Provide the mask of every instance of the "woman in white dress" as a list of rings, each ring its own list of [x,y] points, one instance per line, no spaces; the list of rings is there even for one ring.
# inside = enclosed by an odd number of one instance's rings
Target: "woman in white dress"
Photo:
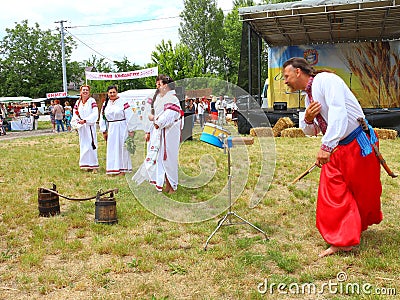
[[[80,86],[80,97],[74,105],[72,121],[70,122],[75,124],[79,135],[80,151],[80,158],[79,165],[81,169],[96,172],[99,167],[98,161],[97,148],[96,122],[98,118],[98,107],[95,99],[90,96],[90,86],[86,85]]]
[[[122,175],[128,172],[132,172],[132,165],[130,155],[125,145],[125,142],[128,136],[134,136],[134,132],[137,123],[133,122],[134,115],[127,100],[119,98],[117,86],[113,85],[107,88],[108,99],[103,103],[100,119],[100,130],[107,142],[106,167],[106,174],[111,175]]]
[[[178,186],[178,160],[181,131],[183,124],[183,112],[181,108],[179,100],[176,96],[175,89],[175,84],[170,77],[161,74],[157,78],[158,93],[152,104],[153,110],[148,117],[150,124],[146,131],[146,139],[149,143],[148,148],[148,152],[145,160],[132,179],[139,184],[145,180],[155,185],[157,191],[163,191],[163,186],[165,192],[170,193],[175,192]]]

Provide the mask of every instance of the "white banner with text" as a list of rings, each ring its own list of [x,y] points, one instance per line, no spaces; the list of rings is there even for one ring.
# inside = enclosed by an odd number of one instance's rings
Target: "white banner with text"
[[[88,80],[118,80],[135,79],[147,77],[156,76],[158,75],[158,67],[152,67],[154,68],[149,68],[145,69],[126,72],[113,73],[91,72],[85,72],[86,78]]]

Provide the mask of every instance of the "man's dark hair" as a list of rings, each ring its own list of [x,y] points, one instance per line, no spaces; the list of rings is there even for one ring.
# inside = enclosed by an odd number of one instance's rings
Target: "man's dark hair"
[[[298,68],[302,70],[305,74],[312,76],[314,76],[319,73],[324,72],[328,72],[333,73],[332,70],[324,69],[319,69],[317,70],[307,62],[304,58],[298,57],[293,57],[288,60],[283,64],[283,68],[285,68],[290,65],[294,68]]]
[[[293,57],[288,60],[283,64],[283,68],[285,68],[290,65],[294,68],[299,68],[305,73],[308,75],[313,76],[315,75],[315,69],[303,58],[297,57]]]

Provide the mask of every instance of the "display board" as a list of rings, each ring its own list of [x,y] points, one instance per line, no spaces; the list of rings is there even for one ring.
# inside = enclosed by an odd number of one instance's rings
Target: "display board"
[[[143,131],[143,120],[145,112],[145,107],[147,102],[149,98],[152,98],[156,90],[157,89],[142,89],[138,90],[129,90],[124,92],[118,93],[120,98],[128,100],[128,102],[130,106],[134,113],[134,119],[138,124],[138,129],[142,129]]]
[[[269,56],[268,65],[269,69],[268,81],[269,85],[268,92],[268,106],[273,107],[274,102],[287,102],[288,108],[300,107],[304,107],[304,95],[300,93],[289,93],[287,87],[284,82],[282,72],[282,66],[285,61],[292,57],[303,57],[317,69],[321,68],[332,70],[344,80],[356,96],[363,108],[395,108],[400,107],[400,41],[389,41],[387,42],[367,42],[312,45],[288,46],[269,47]]]
[[[11,123],[11,131],[23,131],[32,130],[33,128],[33,126],[32,117],[21,117],[9,122]]]

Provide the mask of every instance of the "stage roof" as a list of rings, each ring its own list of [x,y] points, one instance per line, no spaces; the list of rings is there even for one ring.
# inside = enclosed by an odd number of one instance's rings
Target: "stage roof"
[[[395,40],[400,39],[400,0],[365,1],[321,0],[306,0],[301,1],[271,4],[240,8],[239,13],[242,21],[248,22],[253,29],[264,39],[269,46],[297,45],[306,44],[335,43],[344,42],[377,41]]]

